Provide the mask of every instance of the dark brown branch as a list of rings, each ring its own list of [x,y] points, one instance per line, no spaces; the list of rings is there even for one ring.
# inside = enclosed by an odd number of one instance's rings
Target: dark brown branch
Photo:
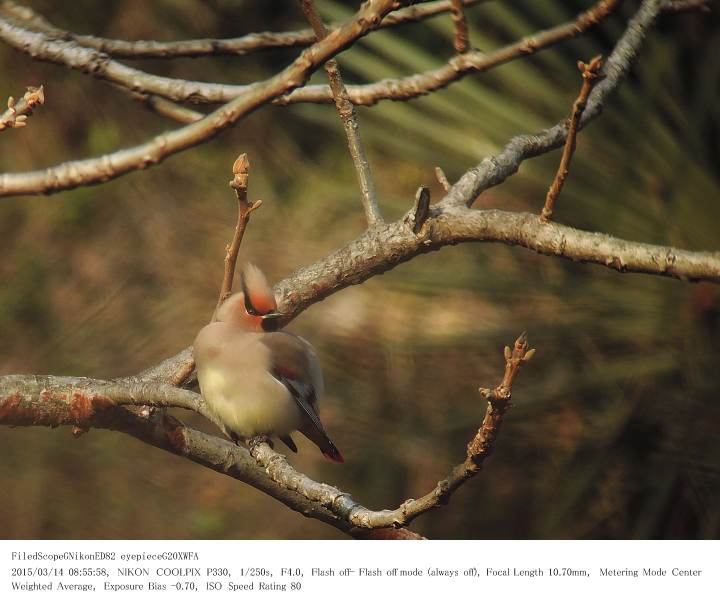
[[[712,10],[710,5],[717,0],[676,0],[671,2],[665,7],[664,12],[671,14],[677,14],[699,10],[705,12],[709,12]]]
[[[57,28],[28,7],[7,1],[1,4],[2,10],[27,26],[51,34],[54,38],[75,42],[81,45],[119,58],[142,59],[172,59],[182,57],[193,57],[227,55],[242,55],[255,51],[262,50],[308,46],[316,41],[315,33],[310,29],[291,32],[266,32],[252,33],[239,37],[227,39],[201,39],[164,42],[153,40],[130,41],[104,38],[78,34]],[[379,27],[383,28],[415,22],[439,15],[451,10],[451,0],[438,0],[400,9],[389,14],[383,19]],[[466,8],[489,0],[465,0],[462,3]],[[332,24],[331,29],[337,28],[339,24]]]
[[[9,97],[7,103],[7,108],[0,116],[0,131],[10,128],[20,128],[26,126],[28,116],[32,115],[34,109],[39,105],[43,105],[45,100],[44,93],[44,88],[42,85],[38,88],[34,87],[29,87],[25,93],[17,102],[13,97]]]
[[[454,29],[454,47],[457,53],[461,54],[467,52],[470,48],[467,22],[464,10],[464,4],[462,0],[452,0],[452,7],[451,12]]]
[[[430,202],[430,193],[428,187],[421,185],[416,194],[414,207],[408,217],[412,222],[412,230],[416,235],[420,233],[429,216]]]
[[[178,129],[157,136],[148,142],[135,147],[123,149],[98,158],[68,162],[57,166],[32,172],[3,174],[0,178],[0,197],[24,194],[50,193],[106,181],[134,170],[143,169],[159,163],[169,156],[209,140],[267,102],[304,83],[312,72],[335,54],[348,46],[375,27],[382,16],[394,6],[392,0],[371,0],[366,2],[353,19],[324,39],[302,53],[300,57],[276,75],[262,82],[250,86],[234,100],[221,107],[201,120]],[[0,31],[4,30],[0,20]]]
[[[372,225],[382,220],[377,200],[369,164],[360,135],[359,126],[355,109],[349,98],[336,60],[332,59],[325,63],[325,69],[329,79],[331,91],[347,137],[349,151],[354,165],[361,193],[363,207],[368,225]],[[302,9],[312,28],[318,41],[324,39],[328,33],[314,5],[313,0],[300,0]]]
[[[572,112],[568,125],[568,132],[557,172],[549,189],[540,215],[543,222],[547,222],[551,219],[554,209],[554,205],[561,191],[568,174],[572,157],[575,150],[579,123],[587,103],[588,98],[592,89],[600,77],[600,69],[602,65],[601,56],[596,56],[587,64],[581,61],[577,64],[582,74],[583,82],[580,93],[573,105]]]

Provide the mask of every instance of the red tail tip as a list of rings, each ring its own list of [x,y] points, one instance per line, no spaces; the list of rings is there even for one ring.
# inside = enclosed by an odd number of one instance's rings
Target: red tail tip
[[[344,458],[340,452],[336,449],[331,452],[323,452],[323,456],[330,461],[338,463],[343,463],[345,462]]]

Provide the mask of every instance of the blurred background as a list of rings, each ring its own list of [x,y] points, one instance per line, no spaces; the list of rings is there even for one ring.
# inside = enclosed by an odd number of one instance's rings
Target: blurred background
[[[432,538],[717,538],[720,534],[720,288],[575,264],[498,244],[466,244],[426,255],[315,305],[289,326],[317,346],[327,382],[322,418],[348,462],[328,465],[302,436],[293,463],[316,479],[338,485],[370,508],[388,508],[426,492],[460,460],[485,411],[477,387],[496,385],[503,371],[502,348],[525,330],[538,353],[517,379],[512,408],[487,468],[455,495],[448,506],[423,517],[412,527]],[[212,142],[169,159],[160,166],[98,186],[42,197],[0,199],[0,373],[43,373],[105,377],[133,374],[189,345],[212,313],[223,270],[224,247],[233,233],[236,201],[227,185],[236,155],[246,151],[251,159],[250,196],[265,200],[246,233],[239,261],[254,261],[275,282],[360,234],[365,223],[341,125],[333,106],[264,107]],[[720,31],[717,13],[662,17],[630,75],[598,120],[580,134],[575,161],[554,217],[565,224],[636,240],[700,250],[720,248],[720,102]],[[0,538],[343,538],[341,532],[304,518],[250,487],[120,434],[94,430],[75,440],[67,428],[0,429]],[[575,61],[608,52],[639,3],[627,0],[616,14],[586,36],[457,83],[429,97],[357,110],[384,214],[392,221],[408,209],[419,184],[430,184],[434,200],[442,196],[432,170],[441,165],[452,181],[515,134],[537,131],[567,116],[581,84]],[[20,96],[26,85],[46,85],[46,103],[23,128],[0,135],[0,170],[33,170],[139,143],[175,125],[103,83],[57,66],[41,64],[0,44],[0,94]],[[83,0],[69,4],[38,0],[27,3],[61,28],[109,37],[171,40],[307,27],[296,2]],[[436,67],[452,55],[452,26],[448,15],[372,34],[339,58],[347,82],[361,83]],[[472,45],[487,51],[569,19],[592,4],[588,1],[496,0],[468,10]],[[267,77],[292,60],[295,50],[245,56],[131,63],[156,74],[240,84]],[[524,163],[518,175],[479,197],[475,206],[538,212],[560,158],[560,151]],[[317,0],[327,21],[343,20],[358,3]]]

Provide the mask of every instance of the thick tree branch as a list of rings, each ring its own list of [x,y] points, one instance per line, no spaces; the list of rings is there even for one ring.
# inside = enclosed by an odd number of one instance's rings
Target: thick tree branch
[[[33,31],[22,26],[12,19],[0,14],[0,39],[14,49],[27,54],[35,60],[50,62],[83,72],[95,78],[127,88],[132,91],[147,94],[155,94],[175,101],[186,102],[225,103],[247,92],[251,85],[239,85],[219,84],[170,78],[151,74],[128,66],[97,50],[85,47],[75,42],[56,38],[47,33]]]
[[[325,70],[329,78],[331,91],[347,137],[349,151],[354,165],[361,193],[363,207],[368,225],[372,225],[382,220],[377,201],[373,179],[359,131],[359,126],[355,109],[349,98],[336,59],[331,59],[325,65]],[[312,0],[300,0],[301,7],[316,36],[318,41],[323,39],[329,34],[316,10]]]
[[[393,6],[392,0],[371,0],[365,4],[353,19],[324,39],[303,52],[300,57],[272,78],[250,86],[239,96],[201,120],[176,130],[164,133],[139,146],[123,149],[99,158],[69,162],[43,170],[21,173],[11,173],[0,176],[0,197],[23,194],[51,193],[106,181],[131,171],[157,164],[171,155],[211,139],[219,133],[262,105],[305,82],[312,72],[338,52],[369,32]],[[14,29],[0,21],[0,31]]]
[[[484,394],[490,401],[482,426],[467,448],[467,458],[429,493],[416,500],[408,500],[395,510],[372,511],[355,502],[351,496],[330,485],[319,483],[296,470],[267,444],[257,444],[249,453],[231,443],[189,428],[170,415],[154,415],[146,408],[137,413],[118,408],[123,405],[143,405],[180,408],[194,411],[219,424],[198,394],[164,384],[147,382],[136,378],[113,380],[26,375],[0,376],[0,425],[23,426],[48,426],[71,425],[77,435],[93,427],[118,430],[245,482],[286,504],[292,509],[337,527],[350,534],[363,535],[367,529],[402,528],[420,515],[446,502],[449,496],[469,478],[479,471],[484,460],[490,453],[511,395],[512,383],[521,364],[530,358],[526,338],[517,339],[512,355],[506,354],[505,378],[497,388]],[[258,463],[250,461],[250,453]],[[403,532],[403,539],[412,536]]]
[[[123,405],[145,405],[159,407],[175,407],[194,411],[217,423],[200,396],[192,392],[162,384],[152,383],[134,378],[115,380],[26,375],[0,376],[0,425],[21,426],[73,426],[76,436],[94,427],[124,432],[147,443],[181,456],[257,488],[296,511],[334,526],[355,537],[372,538],[365,527],[355,525],[339,517],[324,506],[278,484],[253,459],[247,450],[228,441],[188,427],[171,415],[154,413],[147,406],[137,412],[119,407]],[[421,538],[410,531],[384,533],[383,538]]]
[[[465,207],[472,203],[480,192],[502,182],[516,171],[524,160],[561,146],[567,133],[565,121],[537,135],[524,135],[513,138],[500,154],[487,158],[456,182],[442,201],[432,207],[424,229],[417,236],[413,231],[414,209],[400,220],[373,228],[326,257],[298,271],[275,286],[275,294],[286,323],[311,305],[346,287],[361,283],[419,255],[461,242],[496,242],[524,247],[535,252],[579,262],[596,264],[623,272],[635,272],[671,277],[683,280],[720,282],[720,252],[697,252],[624,240],[606,234],[586,232],[556,223],[544,225],[536,215],[495,210],[469,210]],[[604,100],[617,86],[628,69],[662,4],[652,0],[644,3],[609,57],[605,67],[605,78],[593,91],[581,125],[597,115]],[[170,380],[192,356],[189,347],[147,371],[147,378]]]
[[[316,41],[315,33],[310,29],[291,32],[265,32],[251,33],[240,37],[225,39],[201,39],[164,42],[153,40],[127,41],[79,34],[59,29],[29,8],[6,0],[0,6],[5,13],[20,21],[24,25],[51,34],[54,38],[73,42],[119,58],[140,59],[172,59],[182,57],[194,57],[228,55],[243,55],[253,51],[308,46]],[[419,21],[445,13],[451,9],[451,0],[437,0],[396,10],[384,17],[378,28],[385,28]],[[489,0],[461,0],[466,8]],[[330,28],[335,29],[339,24],[333,24]]]
[[[407,525],[413,518],[445,502],[452,492],[478,471],[490,452],[505,414],[513,382],[521,364],[533,356],[522,336],[512,352],[507,348],[505,375],[497,388],[480,390],[490,400],[483,423],[468,447],[466,461],[452,470],[432,491],[417,500],[409,500],[395,510],[372,511],[359,505],[346,493],[300,474],[266,444],[255,445],[251,454],[229,442],[189,428],[171,416],[144,410],[134,411],[123,406],[145,405],[191,409],[215,421],[199,395],[168,385],[178,382],[178,371],[191,360],[187,350],[136,377],[117,380],[98,380],[45,376],[0,376],[0,425],[73,425],[78,433],[93,427],[116,429],[252,485],[307,516],[317,518],[355,536],[373,536],[372,529],[386,530]],[[544,224],[532,214],[467,209],[480,192],[512,175],[524,160],[562,145],[567,135],[567,124],[561,123],[537,135],[515,137],[499,155],[487,159],[464,175],[438,204],[430,208],[422,191],[414,208],[395,223],[377,223],[352,242],[313,265],[302,269],[276,286],[279,309],[288,321],[308,306],[349,285],[359,283],[420,254],[463,241],[485,241],[521,245],[540,253],[608,266],[617,270],[720,282],[720,253],[694,252],[621,240],[605,234],[583,232],[560,224]],[[279,75],[253,88],[254,98],[232,103],[194,125],[203,125],[216,115],[218,130],[239,117],[242,109],[264,95],[266,103],[278,90],[299,85],[310,71],[366,31],[392,3],[370,2],[355,21],[319,42]],[[618,85],[663,4],[660,0],[646,0],[611,54],[604,70],[605,80],[593,89],[579,127],[598,114],[607,95]],[[392,535],[410,537],[414,534],[401,532]]]

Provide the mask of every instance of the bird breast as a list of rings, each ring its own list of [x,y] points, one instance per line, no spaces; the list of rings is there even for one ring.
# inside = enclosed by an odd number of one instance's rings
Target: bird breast
[[[298,429],[302,420],[300,409],[287,388],[269,373],[271,352],[254,334],[239,333],[234,338],[232,333],[213,334],[211,346],[203,346],[203,334],[201,330],[196,345],[196,357],[199,383],[203,397],[215,415],[226,427],[228,432],[232,431],[245,438],[263,434],[287,434]],[[217,328],[217,323],[204,328]]]

